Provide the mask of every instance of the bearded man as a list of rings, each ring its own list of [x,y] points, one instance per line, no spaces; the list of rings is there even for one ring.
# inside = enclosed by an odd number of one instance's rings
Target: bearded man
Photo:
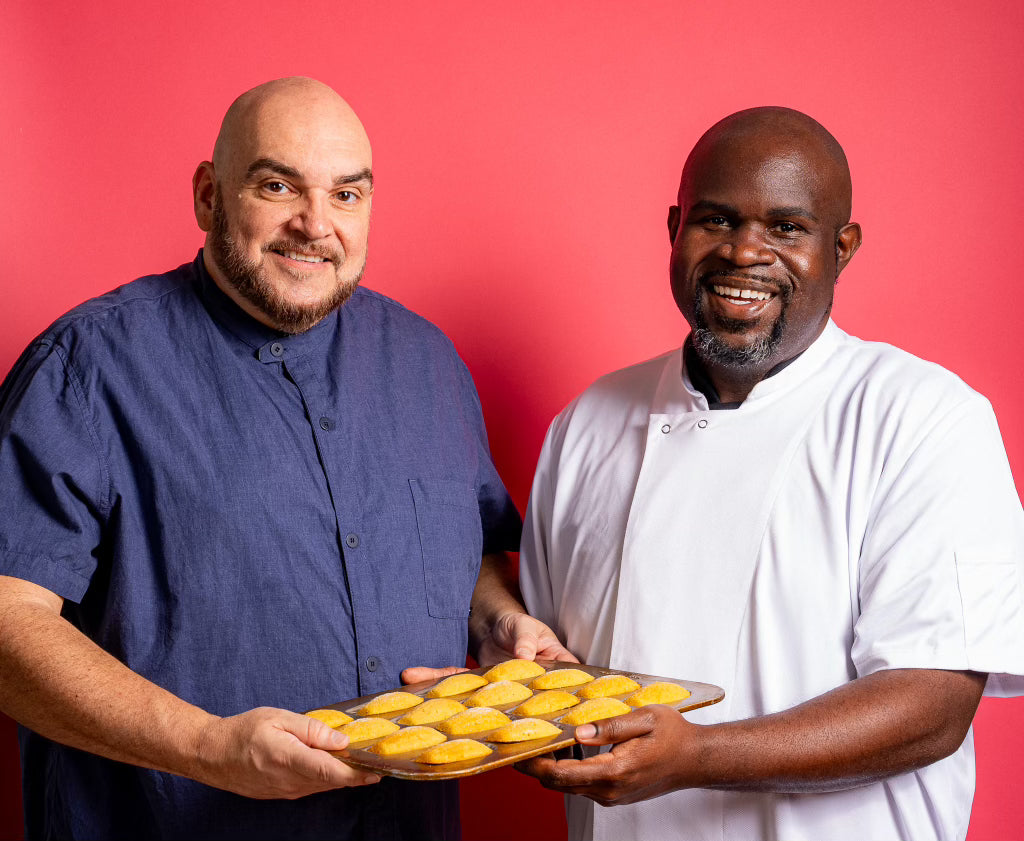
[[[243,93],[224,118],[211,161],[200,164],[193,179],[195,214],[207,240],[196,260],[168,273],[139,279],[70,311],[31,344],[0,390],[0,705],[20,725],[28,838],[434,838],[459,836],[455,784],[403,784],[355,770],[327,752],[344,749],[347,738],[300,711],[397,686],[403,667],[464,663],[468,645],[482,657],[566,654],[538,622],[499,618],[474,591],[504,570],[504,551],[518,546],[520,519],[491,462],[476,389],[452,345],[436,328],[390,299],[358,286],[365,265],[373,183],[370,141],[353,111],[331,88],[313,80],[292,77]]]
[[[528,510],[520,560],[525,605],[587,663],[718,684],[726,689],[725,702],[684,716],[658,705],[575,729],[580,743],[614,748],[583,759],[535,758],[523,769],[569,795],[570,837],[606,839],[809,839],[963,839],[975,786],[970,724],[983,692],[1006,696],[1024,691],[1024,518],[990,404],[953,375],[892,347],[853,339],[830,319],[835,283],[861,244],[861,229],[851,221],[851,181],[845,155],[833,136],[808,116],[783,108],[756,108],[727,117],[703,135],[684,165],[677,204],[669,210],[672,295],[692,331],[681,348],[598,380],[554,420],[544,444]]]

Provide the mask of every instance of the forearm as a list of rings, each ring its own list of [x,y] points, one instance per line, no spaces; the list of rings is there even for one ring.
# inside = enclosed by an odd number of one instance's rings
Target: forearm
[[[505,614],[526,612],[521,599],[512,558],[506,553],[483,555],[480,571],[471,602],[471,612],[469,622],[469,639],[470,653],[478,659],[479,650],[484,641],[488,639],[498,619]]]
[[[35,586],[7,578],[0,599],[0,708],[16,720],[47,738],[116,760],[190,776],[197,776],[196,760],[201,730],[217,718],[186,702],[137,675],[84,636],[58,614],[60,601],[43,596],[24,598]]]
[[[954,752],[964,739],[984,687],[984,676],[971,673],[925,670],[896,670],[880,672],[850,683],[779,714],[699,728],[695,757],[702,774],[701,787],[797,793],[851,788],[928,765]]]

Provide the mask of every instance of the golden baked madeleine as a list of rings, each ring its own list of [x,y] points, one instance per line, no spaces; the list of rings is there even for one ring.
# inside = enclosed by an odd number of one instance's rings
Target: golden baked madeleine
[[[534,716],[546,714],[574,706],[579,703],[579,699],[572,693],[557,689],[540,692],[524,701],[514,710],[515,714],[523,716]]]
[[[405,691],[394,691],[378,695],[358,709],[360,715],[367,716],[384,715],[410,708],[423,702],[423,698]]]
[[[487,684],[487,680],[479,675],[467,672],[453,675],[443,680],[425,694],[430,698],[444,698],[467,693]]]
[[[486,707],[474,707],[456,715],[438,724],[438,729],[450,736],[462,736],[489,731],[510,723],[509,717],[500,711]]]
[[[533,689],[539,690],[562,689],[568,687],[577,686],[595,680],[591,675],[579,669],[571,668],[553,670],[539,676],[530,684]]]
[[[387,736],[372,746],[369,750],[381,756],[392,756],[422,750],[444,742],[446,739],[445,735],[430,727],[422,726],[414,726],[404,728]]]
[[[484,673],[483,677],[489,682],[493,683],[508,680],[520,680],[538,676],[544,673],[545,669],[534,661],[519,659],[512,659],[496,665]]]
[[[531,690],[522,684],[515,681],[505,680],[483,686],[464,701],[467,707],[484,707],[508,705],[524,700],[533,694]]]
[[[398,730],[398,725],[384,718],[369,717],[356,719],[338,728],[339,732],[343,733],[349,737],[351,743],[361,742],[390,734]]]
[[[413,708],[398,719],[398,723],[403,726],[414,725],[433,725],[467,709],[462,703],[448,698],[435,698]]]
[[[629,693],[640,688],[640,684],[625,675],[605,675],[587,684],[578,692],[578,696],[584,700]]]
[[[536,718],[522,718],[514,721],[487,735],[488,742],[509,743],[545,738],[561,734],[561,729],[550,722]]]
[[[471,739],[455,739],[430,748],[416,757],[415,761],[419,763],[432,764],[445,764],[481,758],[493,752],[491,748],[478,741]]]
[[[623,702],[617,699],[606,697],[602,697],[584,701],[560,718],[561,723],[572,726],[577,726],[630,712],[631,708]]]
[[[634,707],[639,707],[651,704],[671,704],[689,697],[691,693],[686,689],[674,683],[668,682],[654,682],[637,690],[625,699],[625,703]]]

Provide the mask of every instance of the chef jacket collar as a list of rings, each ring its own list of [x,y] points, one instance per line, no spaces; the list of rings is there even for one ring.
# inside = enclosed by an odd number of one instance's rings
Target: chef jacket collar
[[[819,337],[802,353],[773,367],[742,402],[721,402],[704,365],[699,359],[688,336],[679,354],[673,354],[672,377],[662,377],[654,413],[671,413],[677,410],[687,411],[732,410],[751,406],[772,395],[782,393],[798,385],[820,368],[835,350],[845,333],[830,319]]]

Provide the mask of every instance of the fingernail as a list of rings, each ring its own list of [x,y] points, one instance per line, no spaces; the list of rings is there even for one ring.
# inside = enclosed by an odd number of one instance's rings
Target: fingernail
[[[575,737],[579,740],[585,740],[594,738],[597,734],[597,729],[595,725],[591,724],[586,724],[576,728]]]
[[[339,748],[347,743],[347,736],[332,729],[330,737],[330,741],[332,745]]]
[[[368,775],[363,778],[363,784],[374,784],[380,781],[380,777],[376,775]]]

